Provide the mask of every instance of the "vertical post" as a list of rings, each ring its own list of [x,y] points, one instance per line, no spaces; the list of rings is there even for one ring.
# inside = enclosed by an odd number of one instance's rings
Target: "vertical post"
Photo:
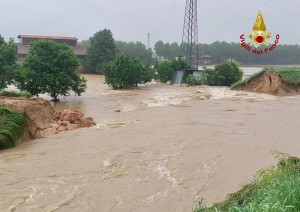
[[[147,36],[147,49],[150,49],[150,33],[148,33]]]

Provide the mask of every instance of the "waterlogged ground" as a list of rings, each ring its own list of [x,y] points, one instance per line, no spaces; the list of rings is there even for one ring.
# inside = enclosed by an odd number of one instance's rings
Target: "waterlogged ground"
[[[20,145],[16,148],[0,152],[0,211],[146,211],[177,212],[190,211],[197,205],[197,200],[203,197],[210,203],[222,200],[229,193],[238,190],[242,184],[249,182],[258,169],[268,167],[276,162],[271,151],[278,151],[300,156],[299,128],[300,124],[300,97],[275,97],[267,95],[233,91],[223,87],[192,87],[151,84],[132,90],[116,91],[109,88],[103,82],[103,78],[98,76],[86,76],[88,80],[88,91],[81,97],[64,99],[55,106],[59,111],[65,108],[81,109],[98,122],[96,127],[57,134]],[[210,99],[203,98],[211,95]]]

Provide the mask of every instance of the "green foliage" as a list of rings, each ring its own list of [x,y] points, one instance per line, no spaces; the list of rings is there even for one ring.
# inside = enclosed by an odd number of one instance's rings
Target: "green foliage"
[[[15,97],[31,97],[31,94],[29,92],[25,91],[14,91],[14,90],[12,91],[0,90],[0,96]]]
[[[191,67],[187,62],[187,61],[182,58],[179,57],[178,59],[168,60],[160,62],[156,61],[154,65],[154,68],[157,74],[156,79],[163,83],[165,83],[171,80],[172,74],[174,70],[187,69],[191,68]]]
[[[7,86],[8,85],[12,83],[13,78],[13,74],[16,64],[17,51],[17,47],[13,40],[11,38],[8,43],[4,41],[4,38],[0,36],[0,89],[6,88]]]
[[[115,60],[108,62],[102,65],[102,69],[105,76],[106,83],[116,89],[127,88],[140,84],[150,82],[153,77],[149,66],[143,64],[140,59],[136,58],[126,55],[120,55],[115,58]]]
[[[53,41],[45,40],[40,40],[32,43],[32,46],[24,62],[24,68],[20,70],[17,81],[17,85],[20,90],[26,90],[33,95],[37,95],[47,93],[52,97],[54,101],[58,101],[58,95],[69,96],[69,91],[73,91],[75,94],[79,95],[85,91],[86,87],[86,80],[78,75],[76,71],[79,65],[78,60],[69,46],[65,44],[60,44]]]
[[[286,64],[291,65],[296,65],[300,64],[300,45],[296,44],[295,45],[277,44],[276,48],[266,54],[252,54],[247,51],[242,47],[240,42],[233,43],[217,41],[210,44],[206,44],[200,43],[198,46],[199,60],[200,64],[206,65],[204,60],[201,59],[202,56],[208,55],[212,57],[211,61],[207,62],[210,64],[218,64],[223,63],[232,58],[238,61],[244,65],[282,65]],[[181,54],[181,50],[186,48],[186,43],[179,44],[175,42],[171,43],[160,41],[156,41],[154,50],[156,51],[157,55],[166,59],[172,59],[177,56]],[[262,47],[263,51],[267,47]]]
[[[194,75],[190,74],[189,74],[186,80],[186,84],[189,86],[195,86],[199,84],[198,80],[197,79]]]
[[[224,63],[216,66],[215,69],[207,69],[205,70],[201,80],[202,82],[203,80],[204,84],[212,85],[229,86],[241,80],[242,78],[243,72],[238,66],[236,62],[232,61],[228,61]]]
[[[143,43],[139,42],[129,42],[129,43],[121,41],[117,41],[115,42],[118,53],[122,54],[126,54],[131,56],[139,58],[146,63],[150,63],[149,64],[153,63],[152,53],[153,55],[153,53],[151,49],[147,49],[145,45]]]
[[[0,107],[0,149],[15,147],[16,145],[16,141],[17,139],[24,130],[26,128],[27,122],[27,117],[25,113],[23,112],[16,111],[6,107]]]
[[[98,73],[102,74],[102,71],[101,66],[104,62],[113,60],[116,56],[116,47],[114,39],[111,31],[107,29],[105,29],[95,33],[90,39],[89,37],[90,44],[87,50],[87,54],[83,63],[87,68],[90,74],[91,73]]]
[[[161,82],[164,83],[169,82],[167,81],[171,80],[172,74],[174,70],[172,67],[172,65],[171,61],[164,61],[160,62],[156,61],[154,65],[154,68],[157,74],[157,76],[155,78]]]
[[[239,191],[229,195],[227,199],[223,202],[217,204],[207,209],[201,200],[198,208],[195,212],[222,211],[238,212],[241,211],[300,211],[300,159],[282,154],[280,153],[278,165],[266,170],[259,171],[254,182],[246,185]]]
[[[231,61],[224,63],[216,66],[215,69],[219,77],[219,79],[221,83],[221,85],[228,86],[229,86],[238,81],[242,79],[243,72],[237,65],[237,64]]]

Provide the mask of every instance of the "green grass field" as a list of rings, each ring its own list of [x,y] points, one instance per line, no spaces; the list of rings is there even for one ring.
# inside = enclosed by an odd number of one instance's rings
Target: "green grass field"
[[[226,200],[206,209],[204,202],[200,200],[198,209],[194,212],[216,212],[220,211],[239,212],[279,212],[286,211],[293,212],[300,211],[300,159],[281,154],[277,166],[271,167],[270,169],[259,171],[255,179],[252,183],[243,186],[241,190],[229,195]]]

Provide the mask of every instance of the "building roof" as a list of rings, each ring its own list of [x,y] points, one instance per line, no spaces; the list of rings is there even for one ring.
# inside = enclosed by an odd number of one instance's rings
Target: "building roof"
[[[33,35],[18,35],[18,38],[26,38],[41,39],[45,39],[60,40],[77,40],[75,41],[79,40],[75,37],[70,37],[54,36],[49,36]]]
[[[75,55],[80,56],[85,56],[87,51],[87,47],[83,45],[79,45],[75,46],[70,46],[70,47],[73,51]],[[18,52],[18,54],[22,54],[24,55],[28,54],[30,47],[30,45],[17,44]]]

